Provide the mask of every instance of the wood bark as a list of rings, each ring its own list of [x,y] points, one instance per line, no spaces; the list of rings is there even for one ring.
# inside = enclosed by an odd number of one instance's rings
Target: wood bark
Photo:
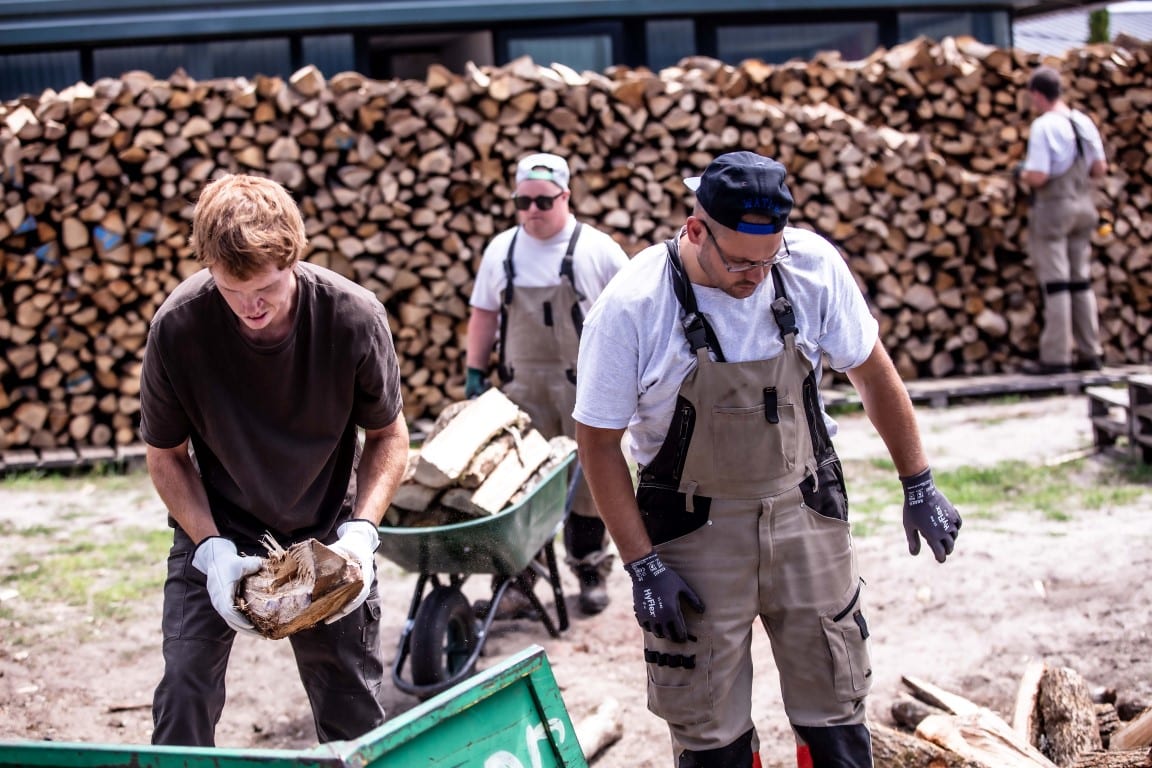
[[[1045,751],[1052,761],[1063,768],[1074,763],[1078,755],[1084,752],[1101,751],[1103,746],[1092,700],[1087,684],[1078,673],[1068,667],[1047,668],[1041,679],[1038,702],[1047,744]]]

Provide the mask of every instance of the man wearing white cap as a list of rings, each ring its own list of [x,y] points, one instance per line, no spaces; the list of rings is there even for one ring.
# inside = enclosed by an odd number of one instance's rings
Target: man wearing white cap
[[[748,768],[759,766],[758,741],[752,720],[752,626],[759,620],[769,635],[787,715],[797,740],[797,764],[805,768],[862,768],[873,765],[864,702],[872,681],[863,585],[852,545],[843,472],[831,441],[836,425],[825,413],[818,388],[821,358],[848,375],[891,456],[904,488],[903,522],[911,555],[919,554],[922,537],[940,563],[952,554],[961,521],[955,509],[935,487],[908,395],[878,336],[878,327],[845,262],[832,244],[812,232],[787,225],[793,202],[781,163],[748,151],[721,155],[686,185],[696,193],[695,207],[676,237],[637,254],[591,308],[582,338],[576,409],[578,453],[598,505],[633,583],[634,610],[643,631],[649,708],[668,723],[676,768]],[[636,490],[620,443],[626,429],[640,475]]]
[[[607,234],[577,221],[570,211],[570,169],[565,159],[554,154],[538,153],[523,157],[517,165],[513,201],[519,225],[499,233],[486,248],[474,282],[468,331],[466,396],[474,397],[487,388],[493,348],[499,349],[497,369],[503,392],[530,416],[534,427],[548,438],[563,434],[574,438],[572,415],[576,390],[576,359],[584,315],[615,273],[629,261],[623,249]],[[564,532],[567,562],[579,580],[581,612],[597,614],[609,604],[605,581],[611,566],[606,533],[584,481],[580,479]],[[519,592],[509,592],[500,605],[501,616],[515,616],[528,610],[528,600]]]

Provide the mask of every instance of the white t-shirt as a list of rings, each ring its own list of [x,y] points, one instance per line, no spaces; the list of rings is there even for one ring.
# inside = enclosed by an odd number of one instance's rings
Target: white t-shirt
[[[585,223],[581,230],[573,258],[574,285],[584,299],[581,303],[582,310],[586,315],[593,302],[612,278],[629,260],[623,248],[605,233]],[[570,216],[563,230],[548,240],[538,240],[521,229],[516,239],[513,261],[515,286],[546,287],[561,283],[560,267],[576,224],[575,216]],[[518,228],[514,227],[497,234],[485,249],[475,278],[470,305],[483,310],[498,311],[501,305],[501,294],[506,285],[505,262],[513,236]]]
[[[1024,170],[1043,172],[1051,177],[1059,176],[1067,172],[1072,166],[1077,154],[1077,144],[1072,125],[1074,120],[1086,162],[1090,166],[1096,160],[1105,160],[1105,153],[1098,129],[1088,116],[1076,110],[1052,110],[1038,117],[1031,125]]]
[[[670,424],[680,385],[697,364],[681,326],[682,310],[676,298],[667,265],[666,246],[662,242],[637,254],[600,296],[585,320],[578,361],[577,394],[574,418],[585,425],[609,429],[628,428],[631,456],[641,464],[651,462],[663,441]],[[821,357],[826,355],[833,370],[844,371],[860,365],[870,356],[878,336],[878,325],[839,251],[823,237],[806,230],[787,227],[784,238],[790,256],[780,264],[785,291],[794,308],[798,328],[797,341],[819,377]],[[692,285],[698,306],[713,328],[727,361],[739,362],[774,358],[785,350],[770,306],[776,295],[771,277],[767,275],[755,293],[745,299],[732,298],[719,289]],[[824,415],[831,434],[835,434],[835,423]]]

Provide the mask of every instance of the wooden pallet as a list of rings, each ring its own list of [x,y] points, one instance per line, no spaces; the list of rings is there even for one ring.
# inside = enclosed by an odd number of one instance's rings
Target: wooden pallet
[[[963,401],[995,398],[1013,395],[1042,396],[1056,394],[1079,395],[1088,387],[1125,382],[1132,376],[1152,374],[1150,366],[1109,366],[1100,371],[1076,372],[1043,376],[1023,374],[1002,374],[907,381],[905,386],[914,403],[938,407],[944,407]],[[822,394],[826,405],[859,405],[859,398],[853,389],[836,387],[824,390]]]
[[[145,458],[145,447],[142,443],[125,446],[111,447],[95,447],[59,448],[39,450],[14,450],[0,453],[0,476],[7,474],[40,471],[56,471],[86,469],[110,465],[122,470],[134,469],[143,466]]]
[[[1152,463],[1152,375],[1132,375],[1125,380],[1122,386],[1092,386],[1085,390],[1095,446],[1102,450],[1120,446],[1145,463]]]

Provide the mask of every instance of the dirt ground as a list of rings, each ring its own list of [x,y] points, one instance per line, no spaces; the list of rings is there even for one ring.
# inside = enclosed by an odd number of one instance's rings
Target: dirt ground
[[[1114,687],[1122,699],[1152,700],[1151,613],[1152,525],[1147,521],[1151,491],[1125,507],[1067,511],[1068,520],[1055,520],[1034,510],[1005,508],[1002,513],[966,520],[956,554],[940,566],[928,554],[910,558],[899,522],[901,501],[893,497],[887,523],[857,540],[872,640],[874,687],[868,706],[871,720],[891,724],[890,708],[905,675],[920,677],[1009,716],[1018,678],[1029,658],[1076,669],[1092,687]],[[149,742],[151,694],[160,674],[159,592],[140,594],[127,619],[94,621],[84,610],[22,604],[19,593],[0,584],[0,632],[0,738],[128,744]],[[594,760],[597,768],[652,768],[670,765],[665,728],[644,706],[644,668],[639,658],[640,631],[632,616],[628,578],[618,568],[611,579],[612,605],[599,617],[584,617],[575,609],[575,583],[564,573],[573,624],[562,637],[552,640],[538,622],[520,621],[495,625],[479,667],[483,669],[532,643],[544,646],[573,721],[579,723],[609,697],[620,703],[623,737]],[[1077,395],[919,410],[922,434],[935,467],[983,465],[1014,459],[1050,463],[1091,445],[1085,400]],[[297,748],[314,746],[315,733],[286,642],[240,637],[229,670],[229,698],[218,731],[218,745],[227,747]],[[0,484],[0,575],[12,549],[36,540],[11,534],[26,526],[49,526],[62,505],[84,510],[67,528],[85,524],[101,538],[163,525],[164,510],[144,477],[137,477],[128,490],[101,491],[81,478],[61,489],[34,491]],[[757,681],[753,705],[765,767],[791,766],[791,739],[779,700],[777,679],[767,641],[756,631]],[[380,579],[385,588],[385,656],[391,664],[416,577],[381,558]],[[851,477],[853,470],[886,453],[861,413],[842,416],[837,445]],[[387,702],[391,717],[416,706],[419,701],[390,687]],[[1088,461],[1089,467],[1117,461],[1099,454]],[[487,579],[466,588],[485,589]]]

